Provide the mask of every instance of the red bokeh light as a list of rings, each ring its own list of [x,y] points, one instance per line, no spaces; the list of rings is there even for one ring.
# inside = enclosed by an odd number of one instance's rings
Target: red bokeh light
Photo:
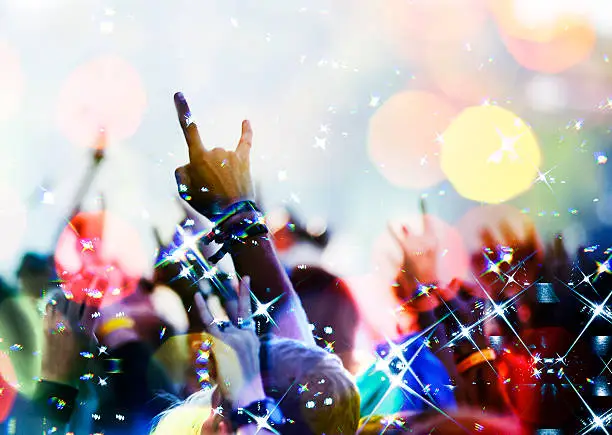
[[[65,293],[72,296],[77,303],[85,303],[106,306],[126,297],[134,292],[147,267],[147,259],[136,231],[124,222],[106,212],[96,212],[92,213],[80,213],[66,226],[59,239],[55,254],[56,270]]]
[[[571,342],[571,336],[564,328],[554,327],[546,327],[525,330],[521,335],[523,341],[530,349],[531,355],[521,347],[512,352],[503,352],[496,363],[502,393],[506,401],[515,414],[523,421],[533,424],[546,425],[560,424],[572,418],[572,412],[579,404],[578,396],[569,388],[564,388],[562,384],[567,384],[566,380],[557,376],[560,364],[555,365],[554,373],[548,373],[549,367],[545,365],[544,359],[554,360],[565,353]],[[561,365],[564,369],[563,373],[570,378],[576,378],[576,374],[580,369],[575,366],[576,362],[569,362],[568,356],[568,365]]]
[[[17,392],[15,387],[18,383],[16,374],[10,359],[8,355],[3,352],[0,352],[0,423],[4,422],[10,413],[17,395]]]
[[[118,57],[106,56],[97,58],[79,67],[68,77],[59,94],[57,120],[61,132],[72,142],[80,146],[96,146],[96,139],[101,128],[106,131],[111,144],[128,138],[136,132],[141,122],[147,103],[146,93],[138,73],[130,64]]]

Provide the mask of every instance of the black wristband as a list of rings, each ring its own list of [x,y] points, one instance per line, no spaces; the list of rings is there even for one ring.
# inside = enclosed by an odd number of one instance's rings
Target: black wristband
[[[231,234],[229,236],[225,236],[222,247],[208,259],[208,262],[215,264],[219,262],[228,252],[230,252],[233,246],[239,243],[244,243],[243,241],[248,238],[268,234],[269,231],[266,225],[262,223],[253,223],[249,221],[244,228],[240,228],[240,232]]]

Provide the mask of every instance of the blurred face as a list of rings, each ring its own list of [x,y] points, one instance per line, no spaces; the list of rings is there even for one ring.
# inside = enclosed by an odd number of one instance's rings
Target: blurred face
[[[398,334],[403,335],[407,335],[419,331],[418,320],[418,312],[410,308],[404,307],[396,314],[397,322],[397,330]]]
[[[45,274],[25,274],[19,278],[20,289],[23,294],[30,297],[34,298],[38,298],[42,297],[42,292],[47,288],[49,280],[49,276]]]

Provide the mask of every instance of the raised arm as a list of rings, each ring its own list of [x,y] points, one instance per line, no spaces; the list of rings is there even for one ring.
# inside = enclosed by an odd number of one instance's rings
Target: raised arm
[[[253,134],[249,121],[243,121],[241,136],[235,151],[228,151],[218,148],[207,150],[204,146],[186,100],[181,93],[177,93],[174,98],[179,121],[187,143],[189,152],[189,163],[177,169],[175,173],[180,195],[186,201],[197,211],[216,223],[218,228],[222,229],[231,244],[229,250],[239,275],[249,275],[252,280],[252,293],[257,314],[258,303],[266,304],[276,300],[271,308],[272,319],[277,326],[272,326],[270,332],[286,337],[301,340],[314,345],[314,340],[310,331],[306,315],[299,299],[291,284],[289,279],[277,256],[265,227],[256,225],[262,221],[262,217],[252,204],[238,212],[228,211],[232,206],[255,200],[250,170],[250,154]],[[258,230],[249,234],[242,232],[242,237],[235,237],[234,224],[239,226],[246,221],[251,221]]]

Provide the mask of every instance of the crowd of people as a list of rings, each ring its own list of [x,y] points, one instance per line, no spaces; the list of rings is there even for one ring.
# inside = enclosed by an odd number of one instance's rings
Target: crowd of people
[[[531,225],[520,235],[510,223],[502,223],[498,236],[487,230],[481,232],[481,249],[472,253],[472,280],[441,281],[436,272],[439,247],[423,200],[423,234],[405,226],[391,232],[404,257],[391,288],[396,302],[397,335],[371,349],[375,360],[366,368],[357,361],[355,350],[360,311],[346,282],[319,265],[288,261],[281,254],[301,239],[315,247],[326,244],[325,236],[309,234],[293,220],[273,232],[254,195],[249,162],[253,135],[250,123],[244,120],[236,151],[205,148],[184,96],[178,92],[174,101],[189,153],[189,163],[176,170],[177,187],[187,212],[172,241],[165,244],[158,234],[159,254],[152,280],[134,276],[102,257],[104,213],[78,213],[71,221],[69,242],[77,254],[76,267],[61,259],[30,253],[23,258],[17,291],[4,284],[0,296],[0,419],[3,434],[33,434],[37,433],[195,435],[214,433],[260,434],[428,434],[432,433],[539,434],[607,433],[612,419],[610,368],[612,326],[610,252],[601,247],[581,249],[574,255],[565,251],[562,234],[543,242]],[[231,258],[232,270],[216,267],[223,258]]]

